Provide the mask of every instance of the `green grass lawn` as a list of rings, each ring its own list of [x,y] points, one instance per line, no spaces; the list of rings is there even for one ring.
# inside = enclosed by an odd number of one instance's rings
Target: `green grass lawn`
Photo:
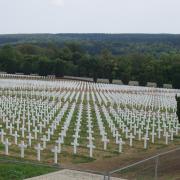
[[[59,170],[55,167],[52,167],[40,165],[36,165],[24,163],[10,162],[4,161],[0,161],[0,180],[21,180],[23,179],[32,177],[45,174]]]

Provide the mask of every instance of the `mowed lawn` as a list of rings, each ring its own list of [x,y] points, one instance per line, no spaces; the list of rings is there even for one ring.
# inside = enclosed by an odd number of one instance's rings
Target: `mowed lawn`
[[[3,161],[1,158],[0,163],[0,180],[21,180],[23,179],[32,177],[45,174],[52,172],[59,170],[58,169],[57,167],[52,167],[40,165],[31,164],[18,162],[19,161],[12,162],[14,161],[9,161],[9,159],[5,157]]]

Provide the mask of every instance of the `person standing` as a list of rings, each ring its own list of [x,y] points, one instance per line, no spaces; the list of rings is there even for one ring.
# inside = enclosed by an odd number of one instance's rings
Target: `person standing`
[[[177,96],[177,94],[176,94],[176,98],[175,96],[177,103],[177,112],[176,113],[180,124],[180,97]]]

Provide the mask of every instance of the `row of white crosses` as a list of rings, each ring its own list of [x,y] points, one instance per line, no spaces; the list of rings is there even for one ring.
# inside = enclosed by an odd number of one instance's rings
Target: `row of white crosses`
[[[102,140],[104,144],[104,150],[108,149],[107,148],[107,143],[109,143],[109,139],[107,137],[107,132],[105,130],[104,124],[101,117],[98,107],[94,102],[94,107],[96,115],[97,123],[99,128],[100,134],[102,138]]]
[[[61,129],[61,133],[60,131],[59,136],[57,140],[55,141],[57,144],[52,150],[53,153],[54,151],[54,163],[57,163],[57,154],[61,152],[61,146],[64,142],[64,139],[67,135],[67,131],[68,129],[73,116],[73,115],[76,105],[77,104],[73,103],[69,112],[68,113],[67,117],[62,128]],[[64,114],[64,113],[67,109],[65,108],[62,113]]]
[[[89,103],[88,101],[87,108],[87,117],[88,121],[87,119],[88,123],[87,125],[88,131],[87,129],[88,135],[88,137],[87,138],[89,143],[87,144],[87,148],[89,148],[89,156],[92,157],[93,157],[93,150],[95,147],[93,140],[94,140],[93,133],[94,133],[93,128],[92,121],[91,112],[91,108]]]
[[[39,126],[36,126],[37,124],[33,125],[34,129],[32,130],[34,133],[34,138],[31,134],[30,132],[28,136],[27,136],[29,144],[30,147],[31,145],[31,140],[33,139],[37,139],[37,133],[40,132],[38,131],[42,132],[42,124],[40,121],[40,124],[38,124],[40,127],[40,131],[37,127]],[[8,126],[7,119],[3,120],[5,119],[2,120],[6,121],[6,127],[9,128],[10,128],[10,135],[14,136],[15,140],[15,144],[17,144],[17,139],[19,136],[17,133],[17,131],[14,132],[16,133],[12,134],[12,123],[10,123],[10,126]],[[23,148],[26,148],[26,146],[23,142],[18,146],[21,147],[21,157],[25,156],[23,154]],[[37,159],[40,160],[40,154],[39,150],[43,150],[40,147],[39,143],[36,148],[38,152],[38,154],[37,152],[38,155]],[[25,130],[24,126],[25,122],[23,120],[22,124],[23,124],[22,128],[20,128],[20,129],[22,132],[22,136],[24,139],[24,130]],[[8,154],[8,148],[7,148],[9,144],[7,139],[6,138],[5,144],[6,148],[5,146],[6,150],[6,154]],[[2,129],[1,132],[1,141],[4,141],[4,137],[3,137],[5,133],[4,134],[4,129]],[[18,125],[17,128],[19,131],[19,127]],[[49,123],[48,121],[47,125]],[[51,119],[51,114],[50,117]],[[29,118],[28,121],[29,123]],[[39,121],[37,122],[39,123]],[[19,125],[19,123],[17,124]]]
[[[143,112],[141,115],[142,110],[139,114],[138,110],[136,113],[138,114],[130,114],[129,110],[121,111],[120,113],[122,118],[118,118],[117,113],[114,113],[116,111],[111,107],[112,116],[114,114],[115,116],[116,122],[119,123],[119,127],[123,130],[122,131],[126,133],[126,139],[128,133],[133,130],[134,135],[136,136],[137,132],[138,134],[139,140],[141,140],[141,136],[143,131],[146,131],[144,139],[145,143],[144,147],[148,147],[146,145],[146,143],[148,139],[150,129],[151,131],[150,133],[152,137],[152,143],[154,143],[154,138],[156,134],[156,131],[158,131],[158,136],[159,140],[161,136],[161,131],[165,132],[162,134],[164,135],[166,140],[166,144],[168,144],[168,138],[169,136],[167,130],[171,133],[171,140],[173,140],[174,130],[176,130],[176,135],[178,134],[178,130],[179,128],[175,114],[173,119],[172,113],[169,118],[167,114],[166,118],[163,117],[163,115],[161,120],[154,115],[150,114],[144,116]],[[162,125],[163,129],[162,131],[161,127]]]
[[[129,114],[126,120],[130,126],[130,130],[128,129],[128,125],[125,130],[124,131],[124,127],[125,125],[123,123],[123,132],[126,131],[126,139],[128,136],[128,134],[132,128],[133,126],[134,131],[134,136],[132,132],[130,133],[129,138],[130,142],[130,146],[132,146],[132,141],[137,133],[137,128],[138,130],[139,136],[139,140],[141,140],[141,136],[142,132],[136,124],[137,123],[132,122],[132,119],[135,117],[129,117]],[[167,131],[166,130],[166,123],[168,119],[167,111],[167,107],[166,109],[166,120],[164,117],[163,122],[164,131],[165,141],[167,145],[168,143],[168,139],[169,135]],[[103,107],[104,111],[106,118],[106,119],[111,127],[111,131],[115,132],[115,127],[114,127],[110,117],[107,116],[109,116],[105,109],[107,108]],[[147,140],[149,140],[148,133],[149,135],[149,131],[146,131],[146,132],[143,139],[144,139],[144,147],[147,148]],[[156,135],[155,130],[155,125],[153,120],[153,125],[151,134],[152,136],[152,143],[154,143],[154,136]],[[179,125],[178,127],[177,119],[178,118],[174,117],[175,122],[174,127],[176,130],[176,134],[178,133]],[[171,128],[169,127],[171,135],[171,140],[173,140],[173,128]],[[149,125],[151,124],[151,121],[148,121],[148,124],[145,129],[144,126],[142,130],[146,129],[150,129]],[[118,115],[119,114],[115,113],[115,119],[117,123],[117,119]],[[98,98],[97,97],[98,101],[101,105],[102,102],[99,97]],[[173,115],[171,113],[171,120],[173,119]],[[158,130],[161,131],[160,126],[158,126]],[[126,114],[130,112],[129,111],[125,112],[125,115],[128,115]],[[158,133],[158,138],[160,135],[160,133]],[[113,111],[113,115],[114,113],[116,111]],[[106,104],[107,104],[107,102],[103,103]],[[149,115],[152,116],[152,114]],[[147,118],[147,116],[144,117]],[[156,119],[155,117],[154,121]],[[99,96],[98,94],[96,95]],[[112,112],[112,107],[111,110]],[[121,123],[120,126],[121,128]],[[146,124],[145,122],[144,124]],[[174,110],[173,111],[174,113]],[[174,115],[175,117],[175,114]]]
[[[73,147],[73,153],[76,154],[77,154],[77,146],[79,146],[78,140],[80,137],[79,132],[80,134],[81,129],[80,131],[82,118],[83,104],[81,103],[79,107],[77,119],[75,126],[74,132],[75,130],[75,132],[73,136],[74,139],[72,143],[71,144]]]
[[[123,144],[128,140],[129,147],[132,147],[136,138],[144,143],[144,148],[146,149],[150,140],[153,144],[158,139],[165,138],[165,144],[169,144],[169,139],[173,142],[174,134],[178,135],[179,130],[179,126],[175,112],[176,106],[174,95],[180,91],[176,90],[165,90],[149,88],[122,86],[70,81],[60,81],[48,82],[50,81],[16,80],[0,80],[1,84],[0,89],[0,138],[5,147],[5,154],[9,155],[9,148],[12,144],[17,145],[20,149],[20,156],[24,159],[24,150],[33,147],[37,152],[37,160],[41,161],[41,151],[48,148],[47,144],[53,144],[52,139],[61,123],[61,131],[57,133],[60,135],[55,141],[54,149],[50,149],[54,155],[54,163],[58,163],[58,154],[61,153],[61,147],[64,143],[64,138],[69,136],[68,131],[70,125],[76,108],[78,109],[78,113],[74,129],[73,140],[71,144],[74,154],[77,154],[77,147],[80,146],[79,138],[84,138],[80,136],[83,111],[86,111],[87,130],[88,136],[84,137],[88,140],[86,146],[89,150],[89,156],[93,158],[93,151],[96,147],[94,141],[95,140],[93,128],[94,120],[99,131],[104,150],[107,150],[108,146],[112,141],[106,130],[109,129],[114,140],[113,140],[118,146],[119,153],[123,151]],[[95,120],[92,116],[91,110],[95,110]],[[86,109],[83,104],[86,95]],[[61,122],[64,117],[65,119],[63,125]],[[8,139],[14,139],[13,142]],[[105,124],[109,125],[106,128]]]
[[[87,100],[88,101],[87,108],[87,130],[88,136],[87,138],[89,142],[87,145],[87,146],[89,149],[89,156],[92,157],[93,157],[93,150],[95,147],[93,141],[94,140],[93,133],[94,133],[93,129],[92,118],[91,111],[91,107],[89,103],[89,95],[88,93]]]

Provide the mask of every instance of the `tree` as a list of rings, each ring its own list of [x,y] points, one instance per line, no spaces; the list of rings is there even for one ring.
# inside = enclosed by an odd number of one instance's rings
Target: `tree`
[[[71,61],[73,55],[71,51],[68,47],[63,47],[65,48],[60,49],[59,53],[59,57],[64,60],[69,61]]]
[[[124,84],[128,84],[128,83],[131,79],[132,67],[131,63],[131,59],[128,57],[122,57],[118,59],[118,61],[116,69],[117,79],[121,79]]]
[[[58,58],[59,59],[56,59],[53,63],[53,67],[54,71],[53,71],[57,78],[58,77],[63,77],[64,75],[66,62]]]
[[[36,45],[28,44],[21,44],[23,45],[19,45],[17,46],[17,50],[18,50],[22,53],[26,55],[35,55],[42,54],[44,49],[43,49]]]
[[[101,61],[101,65],[103,70],[103,76],[106,78],[108,78],[110,83],[112,83],[114,72],[114,66],[115,68],[114,63],[114,59],[110,51],[106,49],[104,49],[101,53],[100,57]]]
[[[171,75],[173,87],[178,88],[180,88],[180,81],[179,83],[180,77],[180,60],[178,63],[174,63],[171,67]]]
[[[39,75],[44,76],[49,75],[53,73],[53,63],[46,57],[40,57],[38,61],[38,71]]]
[[[100,59],[97,57],[91,57],[89,68],[91,78],[92,76],[95,83],[96,82],[97,82],[98,77],[100,76],[101,70],[101,66]]]
[[[0,60],[1,68],[3,69],[0,69],[9,73],[15,73],[18,69],[18,62],[21,58],[20,53],[17,53],[15,49],[11,46],[7,45],[3,47],[0,52]]]

